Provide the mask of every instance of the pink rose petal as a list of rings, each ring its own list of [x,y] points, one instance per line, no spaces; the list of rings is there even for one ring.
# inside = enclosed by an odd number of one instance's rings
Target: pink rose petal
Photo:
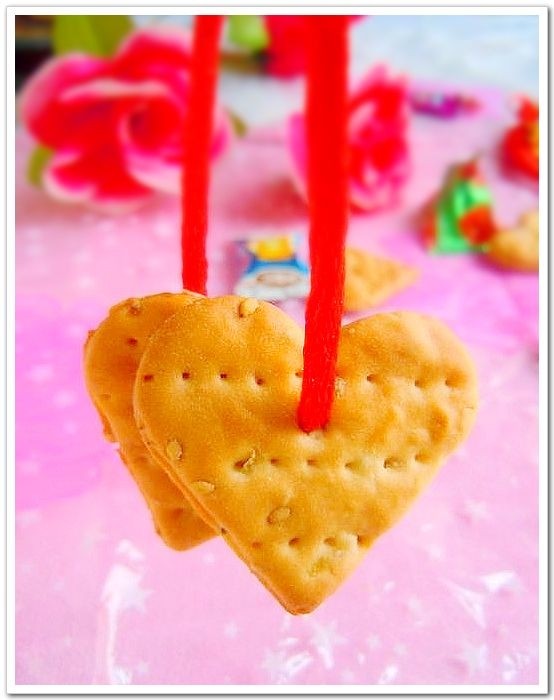
[[[63,142],[63,138],[70,130],[66,121],[69,113],[63,102],[63,95],[67,89],[99,76],[106,70],[107,61],[79,54],[72,54],[47,61],[26,83],[19,99],[19,107],[21,119],[40,142],[55,148]]]

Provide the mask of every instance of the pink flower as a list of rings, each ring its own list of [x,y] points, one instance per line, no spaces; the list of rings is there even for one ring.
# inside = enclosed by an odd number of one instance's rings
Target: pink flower
[[[409,151],[407,138],[408,110],[407,89],[403,79],[392,79],[388,75],[385,67],[379,66],[369,73],[350,96],[349,141],[350,201],[354,209],[369,211],[391,205],[397,200],[401,188],[409,175]],[[289,117],[288,140],[294,168],[294,178],[302,194],[306,196],[307,151],[304,114],[296,114]]]
[[[82,54],[70,54],[50,60],[28,82],[21,97],[21,118],[38,141],[55,152],[42,175],[43,186],[53,197],[72,202],[82,202],[108,210],[125,210],[137,206],[154,190],[178,193],[180,189],[180,175],[183,145],[183,128],[189,87],[190,41],[187,34],[177,29],[143,29],[135,32],[123,43],[114,58],[102,59]],[[231,134],[230,122],[219,108],[216,113],[212,153],[215,159],[228,145]]]

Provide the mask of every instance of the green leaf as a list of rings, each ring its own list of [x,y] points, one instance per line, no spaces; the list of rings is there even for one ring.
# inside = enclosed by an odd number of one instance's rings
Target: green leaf
[[[52,150],[42,145],[36,146],[29,159],[27,166],[27,177],[30,183],[38,187],[40,187],[42,183],[42,174],[44,170],[54,153]]]
[[[122,41],[134,28],[133,23],[129,16],[123,15],[56,15],[54,22],[52,38],[54,53],[58,55],[70,52],[82,52],[101,57],[108,57],[113,55]]]
[[[260,51],[266,48],[269,43],[269,36],[262,17],[257,15],[237,15],[228,17],[228,36],[229,40],[238,46],[242,47],[254,52]]]
[[[231,123],[231,125],[236,136],[243,138],[247,134],[248,130],[248,125],[240,116],[233,112],[227,109],[227,115]]]

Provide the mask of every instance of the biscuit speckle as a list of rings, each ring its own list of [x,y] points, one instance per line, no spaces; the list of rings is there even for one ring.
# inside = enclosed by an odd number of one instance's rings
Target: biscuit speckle
[[[144,382],[149,382],[153,380],[154,376],[153,374],[144,374],[142,378]]]
[[[259,377],[257,377],[255,381],[258,386],[262,386],[265,384],[265,380],[263,378]]]
[[[131,299],[128,308],[129,313],[132,315],[139,315],[141,312],[143,307],[142,302],[140,299]]]
[[[184,372],[182,372],[181,377],[185,380],[189,379],[191,375],[190,372],[186,371]]]
[[[198,480],[191,483],[192,487],[199,493],[203,494],[207,494],[211,493],[215,491],[215,485],[210,482],[202,480]]]
[[[268,515],[267,520],[270,524],[276,524],[282,522],[286,520],[290,517],[291,513],[291,508],[284,506],[275,509]]]
[[[335,377],[334,391],[335,397],[343,397],[346,392],[346,380],[340,377]]]
[[[127,345],[131,346],[135,346],[138,344],[138,340],[135,338],[132,337],[127,339]]]
[[[234,468],[244,473],[249,471],[253,465],[256,459],[256,451],[252,450],[249,455],[242,459],[235,462]]]
[[[288,543],[289,546],[293,547],[298,546],[299,542],[300,544],[300,539],[299,537],[295,537],[291,539],[290,539]]]
[[[242,300],[239,305],[239,317],[243,318],[251,315],[258,309],[259,305],[259,301],[253,298],[248,298]]]
[[[390,458],[390,457],[386,459],[385,459],[383,465],[385,469],[391,469],[400,468],[404,467],[404,464],[399,460],[395,458]]]
[[[183,454],[182,447],[178,440],[172,439],[167,442],[166,447],[166,454],[170,460],[180,460]]]
[[[309,573],[311,576],[315,576],[325,571],[332,572],[332,564],[330,560],[326,557],[321,557],[316,561],[314,565],[310,568]]]

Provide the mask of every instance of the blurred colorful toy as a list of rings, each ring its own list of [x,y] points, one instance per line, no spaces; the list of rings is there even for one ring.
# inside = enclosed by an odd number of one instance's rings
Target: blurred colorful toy
[[[479,109],[480,103],[475,98],[471,96],[453,92],[449,93],[446,92],[417,89],[411,89],[409,96],[409,100],[412,110],[417,113],[444,119],[449,119],[468,114],[474,112]]]
[[[111,212],[125,211],[143,203],[153,191],[180,192],[183,144],[183,126],[188,102],[190,59],[190,36],[179,28],[139,29],[125,38],[113,56],[107,58],[74,51],[50,59],[26,84],[20,99],[20,110],[22,121],[40,145],[31,160],[29,171],[30,180],[43,187],[53,198],[74,203],[81,203]],[[232,129],[225,112],[217,110],[211,154],[214,159],[229,145]]]
[[[482,250],[484,244],[493,236],[497,229],[492,212],[492,195],[474,159],[465,163],[453,165],[448,171],[443,187],[424,208],[421,223],[422,236],[426,246],[432,251],[438,253],[460,253],[471,251]]]
[[[407,133],[409,113],[405,79],[390,77],[385,66],[378,66],[370,72],[353,92],[350,98],[349,135],[349,148],[350,203],[354,210],[371,211],[392,205],[399,199],[400,191],[409,174],[409,151]],[[305,117],[301,114],[294,114],[289,121],[288,140],[292,158],[294,180],[302,194],[306,196],[307,155]]]
[[[510,171],[522,174],[538,181],[539,175],[539,111],[538,104],[527,98],[521,98],[517,115],[519,121],[505,133],[501,145],[501,155],[504,166]]]
[[[249,256],[248,268],[244,271],[234,289],[234,293],[241,296],[252,296],[263,300],[278,301],[290,298],[303,298],[307,296],[310,286],[309,268],[299,260],[297,253],[298,236],[291,233],[260,238],[253,238],[237,242],[240,250]]]

